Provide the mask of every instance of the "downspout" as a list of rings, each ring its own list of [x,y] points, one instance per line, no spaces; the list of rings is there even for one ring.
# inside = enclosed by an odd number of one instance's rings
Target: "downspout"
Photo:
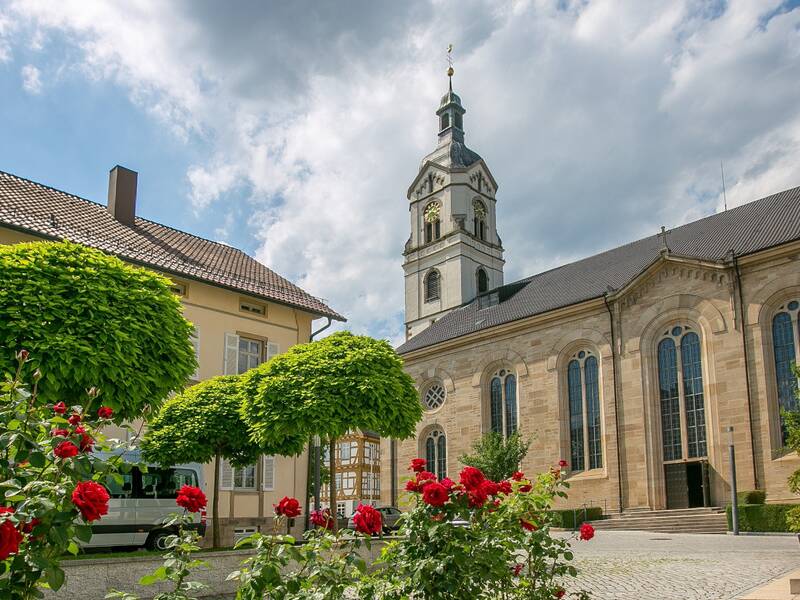
[[[315,337],[316,336],[331,326],[332,322],[332,321],[331,317],[326,317],[328,322],[319,329],[310,334],[309,341],[313,341]]]
[[[745,315],[741,274],[739,267],[738,258],[732,249],[731,252],[736,280],[739,299],[739,304],[740,322],[745,369],[746,391],[748,414],[748,418],[750,433],[751,450],[754,484],[754,489],[760,489],[755,452],[755,442],[752,407],[751,386],[749,372],[749,354],[746,336]]]
[[[396,452],[396,442],[394,439],[390,439],[390,505],[397,508],[397,476],[396,459],[397,461]]]
[[[603,297],[605,305],[609,315],[611,332],[612,372],[614,381],[613,390],[615,417],[615,438],[617,458],[618,482],[618,504],[620,513],[623,513],[623,494],[621,464],[620,439],[619,416],[617,389],[618,382],[617,365],[616,337],[614,323],[614,317],[608,301],[608,292],[606,292]]]

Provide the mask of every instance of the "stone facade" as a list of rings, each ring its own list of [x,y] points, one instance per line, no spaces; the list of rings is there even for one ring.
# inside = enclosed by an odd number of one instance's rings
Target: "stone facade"
[[[793,299],[800,299],[800,244],[796,242],[741,258],[737,264],[702,262],[670,256],[669,252],[626,288],[606,297],[491,328],[405,354],[406,368],[422,391],[432,382],[441,382],[447,397],[438,409],[426,412],[418,427],[416,440],[396,442],[397,477],[391,481],[390,441],[384,441],[384,502],[398,501],[406,466],[413,457],[425,455],[424,441],[431,428],[438,428],[447,436],[447,473],[453,477],[461,467],[458,459],[483,432],[489,431],[489,377],[501,367],[516,375],[519,432],[533,441],[522,468],[531,473],[546,470],[563,458],[570,460],[570,442],[567,365],[578,350],[592,351],[598,358],[602,467],[569,474],[570,491],[566,506],[598,505],[611,512],[620,508],[668,508],[659,389],[658,343],[676,326],[699,335],[707,445],[707,504],[722,505],[730,496],[729,427],[734,427],[738,489],[767,489],[769,502],[794,501],[785,480],[800,464],[797,455],[782,451],[771,326],[777,308]],[[685,457],[673,464],[694,462]],[[686,423],[680,424],[686,439]]]

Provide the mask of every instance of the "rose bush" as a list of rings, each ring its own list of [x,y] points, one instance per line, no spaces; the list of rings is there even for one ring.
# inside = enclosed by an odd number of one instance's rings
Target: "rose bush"
[[[17,369],[0,384],[0,493],[3,499],[0,508],[0,598],[14,600],[40,597],[42,585],[58,591],[64,580],[64,573],[59,565],[61,556],[68,552],[77,554],[80,542],[88,542],[92,534],[90,524],[107,514],[109,496],[104,484],[113,480],[122,483],[120,472],[130,468],[118,455],[104,460],[96,451],[102,450],[106,456],[121,445],[107,441],[98,429],[107,424],[113,413],[103,409],[85,415],[80,405],[71,406],[64,402],[49,403],[39,397],[38,384],[44,375],[37,369],[32,374],[32,386],[24,386],[22,380],[25,365],[32,357],[23,349],[17,353]],[[84,405],[100,402],[102,398],[99,390],[90,388]]]
[[[510,479],[497,482],[488,479],[480,469],[468,466],[461,470],[457,484],[446,478],[439,480],[425,469],[425,461],[415,458],[410,467],[414,474],[405,487],[412,495],[413,508],[401,518],[400,537],[385,548],[378,562],[380,568],[360,590],[361,597],[382,599],[433,598],[437,600],[519,598],[540,600],[566,597],[565,580],[577,573],[571,564],[570,540],[553,537],[550,532],[553,500],[566,496],[567,485],[559,467],[529,480],[522,472],[515,472]],[[595,532],[588,523],[580,532],[580,539],[589,540]],[[573,592],[573,598],[587,598],[585,592]]]

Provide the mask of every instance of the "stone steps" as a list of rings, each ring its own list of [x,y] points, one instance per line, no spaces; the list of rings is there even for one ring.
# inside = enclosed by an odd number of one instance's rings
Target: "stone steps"
[[[724,509],[712,507],[707,508],[648,511],[638,511],[613,515],[609,518],[591,522],[595,528],[601,530],[629,530],[648,531],[666,533],[690,533],[723,534],[727,532],[727,523]]]

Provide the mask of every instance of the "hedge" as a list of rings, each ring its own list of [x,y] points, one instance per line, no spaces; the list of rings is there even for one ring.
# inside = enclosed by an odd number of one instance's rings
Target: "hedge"
[[[786,516],[789,510],[798,506],[797,504],[743,504],[738,506],[739,522],[739,530],[746,532],[789,532]],[[729,504],[726,509],[728,530],[732,530],[732,508]]]
[[[766,494],[766,490],[750,490],[748,491],[742,491],[737,493],[737,502],[739,505],[750,504],[765,504]]]
[[[574,509],[566,509],[553,511],[554,518],[553,522],[553,526],[568,529],[573,529],[577,527],[585,521],[593,521],[601,519],[603,514],[602,508],[598,507],[587,507],[586,509],[582,508]]]

